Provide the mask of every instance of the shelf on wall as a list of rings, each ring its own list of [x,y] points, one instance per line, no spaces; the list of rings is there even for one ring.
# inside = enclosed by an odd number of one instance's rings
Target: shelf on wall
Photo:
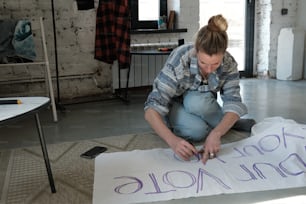
[[[131,30],[130,34],[152,34],[157,33],[155,34],[162,33],[176,33],[187,32],[187,28],[181,28],[179,29],[143,29]]]

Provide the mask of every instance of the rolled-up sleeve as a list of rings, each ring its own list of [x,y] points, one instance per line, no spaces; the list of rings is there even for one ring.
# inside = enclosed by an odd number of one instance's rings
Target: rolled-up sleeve
[[[152,108],[162,115],[166,115],[169,111],[169,105],[172,99],[176,94],[177,82],[175,78],[175,76],[170,66],[168,64],[168,67],[166,67],[160,72],[158,76],[154,81],[153,85],[153,89],[146,100],[144,110],[147,110],[148,108]]]
[[[169,110],[169,106],[174,98],[179,96],[185,91],[188,86],[188,82],[185,81],[186,77],[188,80],[190,76],[189,66],[190,56],[189,50],[194,46],[190,45],[183,45],[174,50],[168,58],[164,66],[158,75],[155,79],[153,83],[153,88],[152,92],[148,95],[147,99],[144,105],[144,110],[147,110],[148,108],[152,108],[162,115],[168,114]]]
[[[224,80],[221,92],[221,96],[223,103],[223,111],[226,112],[233,112],[240,116],[240,117],[248,113],[246,105],[242,102],[242,99],[240,93],[240,84],[239,73],[237,69],[237,64],[233,59],[232,57],[228,57],[226,62],[225,63],[225,67],[228,66],[225,70]]]

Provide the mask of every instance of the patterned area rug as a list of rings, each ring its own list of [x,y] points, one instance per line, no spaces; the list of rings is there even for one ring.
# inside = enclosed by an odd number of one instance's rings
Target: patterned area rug
[[[57,192],[52,194],[50,188],[40,146],[22,148],[10,150],[0,150],[0,204],[18,204],[22,203],[31,204],[39,204],[43,203],[54,204],[86,204],[92,203],[92,199],[94,172],[94,160],[85,159],[80,157],[80,154],[93,147],[98,145],[107,147],[109,152],[128,151],[138,149],[169,148],[157,135],[150,133],[144,133],[142,134],[135,134],[107,137],[99,139],[89,140],[48,145],[49,157]],[[234,142],[249,136],[249,134],[231,130],[221,143]]]

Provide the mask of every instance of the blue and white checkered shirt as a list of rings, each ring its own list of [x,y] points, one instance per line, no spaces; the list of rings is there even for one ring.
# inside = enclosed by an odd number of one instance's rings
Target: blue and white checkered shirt
[[[163,116],[167,115],[169,111],[169,107],[175,99],[180,98],[185,92],[190,90],[195,91],[206,92],[210,91],[216,94],[220,91],[220,95],[223,102],[223,112],[233,112],[241,116],[247,113],[247,107],[242,102],[240,94],[239,77],[239,73],[237,69],[237,64],[233,57],[227,52],[225,53],[222,64],[212,73],[208,76],[207,84],[202,84],[202,78],[199,71],[197,56],[193,45],[186,44],[177,48],[171,53],[164,66],[154,81],[153,85],[153,89],[146,100],[144,109],[152,108],[158,112]]]

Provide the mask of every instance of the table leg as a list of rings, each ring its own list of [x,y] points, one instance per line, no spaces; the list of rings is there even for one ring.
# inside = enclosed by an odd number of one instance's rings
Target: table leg
[[[35,115],[36,124],[38,132],[40,142],[42,150],[45,163],[47,171],[49,182],[51,188],[51,192],[54,193],[56,193],[55,184],[54,186],[54,181],[51,168],[49,159],[46,145],[45,140],[41,126],[39,116],[37,112]]]
[[[125,90],[125,98],[128,102],[128,95],[129,81],[130,71],[130,67],[129,65],[127,72],[127,78]]]
[[[118,93],[117,92],[116,96],[123,101],[128,104],[129,102],[128,96],[129,80],[130,70],[130,66],[126,68],[128,69],[127,72],[127,78],[126,87],[124,89],[125,91],[123,96],[122,94],[122,90],[123,88],[121,86],[121,72],[122,68],[118,65]]]

